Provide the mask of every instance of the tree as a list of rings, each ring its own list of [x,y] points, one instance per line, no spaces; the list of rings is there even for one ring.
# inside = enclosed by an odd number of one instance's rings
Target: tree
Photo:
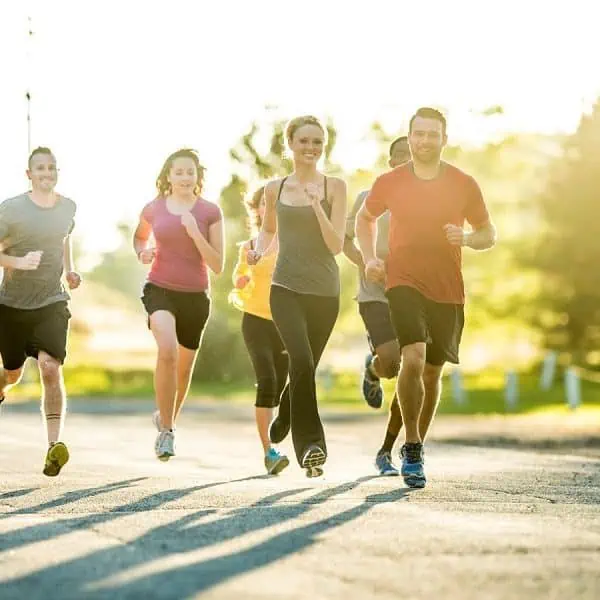
[[[523,264],[535,268],[541,275],[539,307],[531,317],[533,323],[541,329],[548,347],[568,352],[575,363],[582,364],[588,363],[588,352],[600,346],[600,271],[597,266],[600,253],[600,204],[597,199],[600,185],[600,99],[588,115],[583,116],[576,132],[565,141],[562,155],[555,159],[551,167],[548,185],[539,198],[539,210],[543,225],[542,232],[534,241],[529,253],[524,255]]]

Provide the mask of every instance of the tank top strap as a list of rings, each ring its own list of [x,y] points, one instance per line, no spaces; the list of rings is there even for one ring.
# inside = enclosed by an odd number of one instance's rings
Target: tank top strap
[[[278,194],[277,196],[276,203],[277,205],[280,201],[280,199],[285,181],[287,180],[288,176],[287,176],[282,179],[281,184],[279,188]]]

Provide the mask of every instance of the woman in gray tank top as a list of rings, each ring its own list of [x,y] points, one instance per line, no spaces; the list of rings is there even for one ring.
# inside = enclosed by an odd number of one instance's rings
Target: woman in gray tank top
[[[269,428],[272,443],[279,443],[287,434],[291,426],[294,447],[298,462],[310,477],[322,475],[327,453],[324,433],[317,406],[315,372],[338,315],[340,287],[338,267],[335,258],[343,246],[346,212],[346,185],[342,179],[324,176],[316,167],[324,149],[325,129],[315,117],[303,116],[291,120],[286,129],[287,142],[294,158],[294,171],[290,176],[269,182],[265,188],[266,211],[255,250],[248,253],[248,262],[257,262],[276,234],[279,242],[279,253],[272,281],[270,300],[272,316],[289,356],[289,405],[283,397],[278,415]]]

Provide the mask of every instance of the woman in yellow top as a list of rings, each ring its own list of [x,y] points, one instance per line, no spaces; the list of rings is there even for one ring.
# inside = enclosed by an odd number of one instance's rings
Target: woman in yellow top
[[[289,393],[286,384],[288,373],[288,356],[272,319],[269,303],[271,280],[275,265],[278,247],[276,239],[257,265],[249,265],[247,261],[247,253],[255,247],[256,236],[261,227],[265,209],[264,188],[260,187],[244,204],[249,218],[251,233],[253,237],[240,245],[239,258],[233,274],[234,289],[230,295],[230,301],[237,308],[243,311],[242,332],[256,375],[256,393],[255,410],[258,433],[265,453],[264,464],[269,474],[277,474],[289,465],[289,459],[272,447],[268,432],[274,408],[278,406],[282,396]]]

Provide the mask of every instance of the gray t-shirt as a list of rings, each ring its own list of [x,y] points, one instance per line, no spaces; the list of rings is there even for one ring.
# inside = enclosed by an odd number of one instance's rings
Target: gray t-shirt
[[[361,269],[359,273],[359,287],[356,300],[360,303],[374,301],[384,302],[387,303],[387,299],[385,295],[385,286],[370,282],[365,279],[364,273]],[[388,210],[377,221],[376,253],[378,258],[386,259],[389,252],[389,245],[388,240],[390,215]],[[355,224],[356,216],[369,192],[365,190],[358,195],[353,207],[348,215],[346,225],[346,237],[354,241],[355,234]]]
[[[69,296],[61,282],[64,256],[64,241],[73,229],[76,206],[72,200],[60,196],[55,205],[49,208],[40,207],[31,200],[27,193],[4,201],[0,205],[0,242],[6,255],[21,257],[32,251],[43,251],[39,267],[34,270],[5,269],[0,288],[0,304],[21,309],[36,309],[63,300],[68,300]]]

